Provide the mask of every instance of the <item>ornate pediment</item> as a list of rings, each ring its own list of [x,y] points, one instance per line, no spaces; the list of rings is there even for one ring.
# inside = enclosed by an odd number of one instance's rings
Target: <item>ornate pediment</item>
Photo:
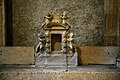
[[[58,29],[67,30],[70,28],[70,25],[68,21],[69,18],[66,12],[65,12],[61,15],[58,13],[54,13],[56,12],[52,13],[48,13],[47,17],[46,15],[45,17],[45,21],[42,25],[42,26],[45,30],[56,29],[54,30]]]
[[[43,27],[45,28],[43,29],[47,29],[45,30],[50,29],[63,29],[61,30],[65,29],[66,30],[70,28],[70,26],[66,26],[62,24],[53,22],[49,23]]]

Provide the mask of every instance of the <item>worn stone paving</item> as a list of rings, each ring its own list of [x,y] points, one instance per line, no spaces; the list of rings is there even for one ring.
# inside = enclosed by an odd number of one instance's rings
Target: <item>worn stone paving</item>
[[[58,67],[54,66],[50,67],[52,66],[40,67],[35,67],[35,65],[28,65],[30,66],[26,65],[2,65],[4,66],[0,66],[0,72],[18,72],[16,71],[20,72],[18,71],[27,72],[25,71],[30,72],[28,71],[33,72],[31,71],[35,72],[33,71],[38,72],[66,72],[66,67],[67,66],[64,66],[60,67],[62,66]],[[116,68],[116,66],[114,65],[85,65],[87,66],[83,66],[71,67],[67,67],[68,71],[67,72],[120,72],[120,69]]]
[[[0,80],[120,80],[120,69],[118,69],[111,65],[101,66],[102,65],[97,66],[93,65],[91,66],[85,66],[73,67],[69,67],[67,73],[65,69],[65,67],[50,67],[52,68],[48,67],[45,68],[41,67],[20,67],[22,68],[14,66],[4,67],[0,69]]]

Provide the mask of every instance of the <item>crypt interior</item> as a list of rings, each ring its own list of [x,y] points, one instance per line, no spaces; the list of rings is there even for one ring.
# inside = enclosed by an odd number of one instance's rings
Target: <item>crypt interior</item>
[[[120,80],[120,22],[120,0],[0,0],[0,80],[81,80]]]

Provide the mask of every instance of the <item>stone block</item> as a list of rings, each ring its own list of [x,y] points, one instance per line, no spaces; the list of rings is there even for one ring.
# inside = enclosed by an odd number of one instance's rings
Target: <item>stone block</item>
[[[71,58],[69,55],[68,60],[70,65],[77,65],[77,61],[78,59],[78,63],[79,65],[83,64],[81,65],[96,64],[116,64],[116,59],[120,50],[120,48],[119,47],[111,46],[102,47],[98,46],[81,46],[83,47],[78,47],[78,56],[73,55]],[[34,64],[35,60],[34,55],[34,48],[32,47],[0,47],[0,64]],[[59,62],[60,66],[63,63],[64,63],[63,65],[64,67],[66,60],[65,62],[66,58],[64,54],[64,58],[63,56],[59,54],[59,56],[57,56],[54,54],[50,57],[49,55],[48,62],[46,63],[50,64],[51,64],[51,63],[55,65],[56,64]],[[42,61],[40,60],[44,61],[42,63],[45,63],[45,60],[42,59],[45,59],[45,56],[41,55],[43,56],[40,56],[40,58],[38,58],[37,62],[39,62],[38,65],[38,67],[41,63],[40,64],[39,60]],[[75,64],[70,64],[73,63]],[[60,63],[61,60],[61,64]]]
[[[74,67],[78,65],[77,59],[78,61],[78,57],[77,53],[75,53],[72,55],[68,55],[61,53],[58,54],[46,54],[48,55],[44,54],[40,54],[36,59],[36,62],[35,63],[38,68],[39,65],[39,67],[43,66],[42,67],[46,66],[47,68],[47,66],[50,67],[56,66],[57,67],[62,67],[67,65],[71,67],[73,67],[74,65]]]
[[[34,64],[34,48],[32,47],[0,47],[0,64]]]
[[[118,55],[119,51],[120,53],[120,48],[119,47],[111,46],[101,46],[103,47],[97,46],[82,46],[84,47],[79,47],[78,50],[78,59],[79,65],[84,64],[84,65],[89,64],[116,64],[116,59]]]

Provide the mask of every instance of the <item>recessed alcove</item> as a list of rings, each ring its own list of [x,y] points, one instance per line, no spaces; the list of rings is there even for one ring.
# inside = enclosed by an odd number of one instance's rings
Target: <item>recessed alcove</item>
[[[51,34],[51,51],[60,51],[62,46],[61,47],[61,42],[62,42],[61,39],[62,41],[62,37],[61,34]]]
[[[84,0],[80,3],[77,3],[77,1],[71,1],[73,0],[66,1],[62,0],[55,2],[51,0],[50,1],[46,1],[46,3],[42,4],[44,1],[45,0],[31,1],[20,0],[22,1],[16,0],[4,0],[3,2],[5,3],[4,8],[5,6],[5,38],[6,46],[36,46],[38,40],[37,33],[40,32],[42,33],[43,31],[41,25],[43,21],[43,16],[45,16],[48,12],[57,11],[59,12],[68,11],[71,18],[70,22],[72,27],[71,26],[73,33],[74,31],[76,35],[75,40],[78,46],[84,45],[85,46],[90,46],[114,45],[119,45],[120,43],[120,38],[119,33],[120,35],[119,26],[117,26],[117,25],[119,21],[116,20],[119,20],[117,16],[117,6],[118,8],[117,0],[116,1],[115,3],[111,3],[115,1],[114,0],[110,1],[98,0],[100,1],[88,0],[86,3],[86,0]],[[51,51],[60,50],[61,47],[60,43],[60,39],[58,40],[51,39],[54,41],[51,44],[55,44],[53,45],[55,46],[51,47]],[[60,1],[61,2],[63,2],[63,6],[59,6]],[[51,2],[56,4],[51,5],[50,6]],[[72,4],[75,7],[71,7]],[[61,36],[57,37],[60,38],[60,37]],[[55,7],[53,6],[56,5]],[[114,7],[115,9],[112,8]],[[111,11],[112,13],[109,12]],[[49,6],[49,10],[48,8]]]
[[[21,0],[23,1],[15,0],[6,0],[7,4],[10,2],[10,3],[6,9],[9,9],[6,11],[7,15],[11,15],[12,16],[8,16],[7,20],[9,20],[9,21],[6,27],[7,27],[6,29],[7,31],[6,44],[11,44],[14,46],[35,46],[37,43],[37,33],[40,32],[42,33],[43,32],[42,27],[40,27],[43,21],[43,15],[44,17],[47,13],[56,11],[59,12],[68,11],[70,18],[71,16],[71,20],[70,22],[72,26],[72,30],[77,36],[75,39],[76,43],[79,45],[85,45],[89,46],[94,45],[103,45],[103,27],[104,29],[103,21],[104,13],[103,15],[104,7],[103,9],[104,5],[103,6],[104,1],[103,0],[99,0],[98,2],[91,0],[85,1],[80,0],[81,2],[69,0],[69,2],[64,0],[56,1],[56,2],[51,0],[44,3],[44,0],[32,1],[27,1]],[[59,6],[62,1],[63,6]],[[52,3],[54,3],[53,5],[49,5]],[[90,6],[91,7],[86,7],[86,6]],[[72,5],[73,7],[70,6]],[[45,4],[42,4],[43,3]],[[74,4],[75,3],[77,4]],[[99,7],[96,7],[97,6]],[[87,16],[84,16],[85,15]],[[97,28],[99,29],[96,29]],[[8,29],[10,30],[7,30]]]
[[[13,45],[14,46],[35,46],[37,43],[37,36],[36,36],[39,31],[41,32],[43,31],[41,27],[39,26],[41,25],[43,20],[41,20],[45,14],[46,15],[49,12],[56,11],[61,12],[66,11],[70,12],[71,21],[72,29],[75,33],[76,34],[78,34],[75,40],[78,45],[92,46],[111,45],[115,45],[113,46],[120,45],[120,38],[119,34],[120,34],[118,22],[119,22],[118,12],[118,5],[116,0],[114,4],[113,5],[110,1],[98,0],[99,1],[92,0],[86,1],[79,0],[81,1],[80,3],[76,1],[69,0],[69,2],[64,0],[55,2],[56,1],[46,1],[46,3],[44,3],[44,0],[39,0],[35,2],[33,1],[27,1],[21,0],[23,1],[15,0],[5,0],[5,2],[3,1],[5,4],[5,35],[6,41],[5,41],[7,46]],[[60,1],[61,2],[63,3],[63,6],[59,6]],[[50,4],[52,3],[56,3],[52,5],[50,5]],[[106,4],[112,4],[112,5],[108,5]],[[69,6],[71,5],[75,7],[73,7]],[[103,24],[104,22],[105,24],[105,25]],[[56,5],[55,7],[53,6]],[[112,8],[114,7],[115,9]],[[107,11],[110,10],[112,11]],[[109,12],[108,14],[106,13]],[[49,10],[48,8],[49,6]]]
[[[4,47],[0,47],[0,80],[18,79],[23,79],[28,80],[26,79],[36,80],[40,79],[45,80],[50,80],[48,79],[55,80],[64,79],[64,80],[68,79],[69,80],[71,79],[76,80],[82,79],[89,80],[87,79],[96,80],[109,80],[107,79],[115,80],[119,80],[120,78],[120,69],[120,65],[116,66],[116,64],[120,62],[115,60],[119,60],[120,56],[118,56],[118,53],[120,53],[120,24],[119,26],[120,20],[120,14],[119,10],[120,6],[120,0],[0,0],[1,4],[0,5],[0,11],[1,9],[0,16],[1,20],[0,19],[0,44]],[[48,54],[47,56],[42,53],[42,55],[38,62],[45,63],[45,65],[47,61],[48,64],[44,66],[40,67],[35,67],[35,57],[34,50],[36,45],[38,41],[38,36],[36,35],[40,32],[41,33],[45,33],[41,26],[44,20],[43,20],[47,13],[51,12],[55,11],[59,12],[68,11],[70,18],[71,31],[76,34],[74,40],[75,38],[75,44],[77,45],[78,57],[73,59],[78,59],[78,66],[76,67],[67,67],[67,65],[63,65],[62,61],[63,62],[67,62],[67,58],[64,53],[60,58],[59,54]],[[63,32],[56,30],[58,25],[54,27],[53,28],[51,28],[55,30],[47,30],[46,28],[46,32],[49,31],[48,42],[50,42],[50,44],[48,44],[48,49],[51,52],[61,51],[61,43],[63,40]],[[76,62],[72,62],[73,58],[71,58],[72,54],[68,58],[69,63],[74,63]],[[55,63],[54,67],[47,67],[53,62]],[[5,8],[5,14],[1,13],[3,12]],[[2,20],[5,20],[5,24],[4,21],[2,23]],[[3,9],[3,6],[4,2],[5,4]],[[4,46],[4,42],[7,44]],[[13,46],[11,47],[6,47],[8,46]],[[61,65],[65,67],[60,67]],[[1,42],[2,40],[3,42],[2,44]],[[103,45],[108,45],[106,46]],[[47,60],[46,62],[44,61]],[[67,73],[65,72],[68,71]]]

